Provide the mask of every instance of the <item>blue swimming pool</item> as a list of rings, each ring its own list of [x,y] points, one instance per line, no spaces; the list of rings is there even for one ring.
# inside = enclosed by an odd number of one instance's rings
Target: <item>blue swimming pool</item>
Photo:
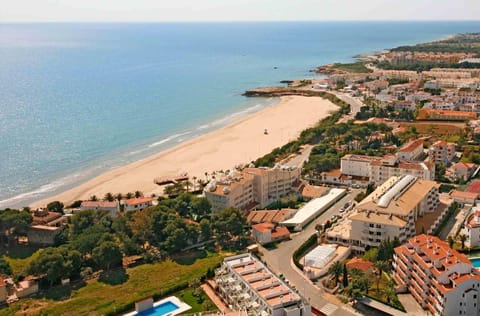
[[[169,301],[168,301],[149,309],[141,312],[135,315],[142,316],[161,316],[166,315],[178,309],[179,309],[179,307],[173,303]]]
[[[480,257],[475,257],[477,258],[469,258],[475,268],[480,268]]]

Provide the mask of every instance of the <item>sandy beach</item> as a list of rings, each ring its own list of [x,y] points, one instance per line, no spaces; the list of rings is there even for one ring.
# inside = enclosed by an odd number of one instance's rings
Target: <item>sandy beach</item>
[[[192,177],[205,178],[205,172],[230,169],[237,165],[247,163],[296,138],[301,131],[313,125],[333,111],[337,109],[336,105],[325,99],[314,97],[287,96],[282,98],[279,103],[231,123],[227,126],[198,137],[144,159],[102,174],[70,190],[44,200],[32,203],[31,207],[38,207],[46,205],[49,201],[60,200],[67,205],[76,200],[88,199],[91,195],[95,195],[100,198],[107,192],[118,193],[125,193],[140,190],[146,195],[163,193],[163,189],[153,182],[154,178],[174,176],[185,173]],[[264,129],[268,129],[268,134],[264,135]]]

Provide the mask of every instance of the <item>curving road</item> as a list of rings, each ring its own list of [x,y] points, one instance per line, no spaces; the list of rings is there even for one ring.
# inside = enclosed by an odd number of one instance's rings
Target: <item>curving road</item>
[[[322,223],[333,215],[339,214],[339,210],[347,201],[351,201],[361,190],[353,190],[346,196],[311,223],[301,232],[295,235],[292,234],[292,239],[288,241],[278,244],[276,249],[268,250],[262,247],[263,258],[269,268],[278,275],[282,273],[292,286],[294,286],[305,299],[309,300],[313,307],[319,310],[329,310],[328,315],[340,316],[341,315],[361,315],[348,305],[343,304],[334,296],[314,286],[311,281],[304,277],[302,272],[296,268],[291,259],[294,251],[300,247],[315,231],[316,224]]]

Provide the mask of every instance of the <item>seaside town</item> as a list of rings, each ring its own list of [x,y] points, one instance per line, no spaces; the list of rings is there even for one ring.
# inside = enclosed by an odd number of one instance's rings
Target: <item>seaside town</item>
[[[257,88],[244,92],[245,97],[298,97],[328,101],[334,110],[290,141],[266,154],[220,170],[205,170],[201,173],[151,174],[147,180],[155,190],[133,187],[127,192],[99,191],[85,198],[76,200],[51,200],[44,204],[0,211],[1,244],[0,271],[0,315],[148,315],[154,309],[158,315],[328,315],[480,315],[480,47],[480,33],[455,35],[439,41],[395,48],[359,58],[355,63],[325,65],[311,71],[317,73],[312,79],[286,80],[282,86]],[[256,131],[258,138],[268,139],[275,129],[262,126]]]

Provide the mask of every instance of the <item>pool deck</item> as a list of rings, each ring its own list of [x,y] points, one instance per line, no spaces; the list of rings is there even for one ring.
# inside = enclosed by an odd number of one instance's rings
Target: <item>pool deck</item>
[[[170,316],[177,315],[191,309],[191,306],[181,301],[181,300],[174,296],[171,296],[156,302],[153,304],[153,308],[154,308],[164,303],[169,302],[170,302],[179,307],[175,310],[166,314]],[[135,311],[123,315],[126,316],[134,316],[139,314]]]

